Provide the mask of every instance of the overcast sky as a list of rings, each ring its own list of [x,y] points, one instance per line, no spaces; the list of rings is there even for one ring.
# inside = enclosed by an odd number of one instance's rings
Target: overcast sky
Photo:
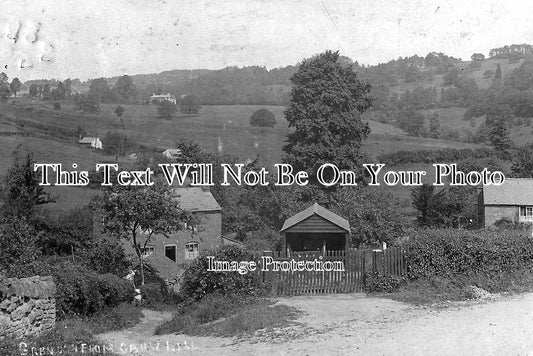
[[[204,1],[108,0],[73,1],[65,0],[0,0],[0,63],[10,78],[17,76],[22,80],[42,78],[90,78],[125,74],[152,73],[175,69],[215,69],[231,66],[259,65],[271,68],[289,65],[327,49],[340,50],[342,54],[366,64],[374,64],[403,56],[437,51],[465,59],[475,52],[488,53],[488,49],[514,43],[533,43],[533,2],[504,0],[464,1],[371,0],[367,1],[261,0]]]

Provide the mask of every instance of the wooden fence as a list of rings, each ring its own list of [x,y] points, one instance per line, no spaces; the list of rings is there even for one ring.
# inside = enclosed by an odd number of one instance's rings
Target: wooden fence
[[[383,250],[365,250],[351,249],[338,251],[314,252],[293,252],[290,257],[282,257],[279,252],[271,254],[273,260],[278,262],[277,267],[273,264],[268,266],[268,270],[263,272],[262,278],[264,282],[272,286],[272,295],[292,295],[340,293],[358,292],[364,290],[365,275],[376,274],[383,276],[400,276],[405,275],[407,270],[404,257],[404,251],[395,247]]]

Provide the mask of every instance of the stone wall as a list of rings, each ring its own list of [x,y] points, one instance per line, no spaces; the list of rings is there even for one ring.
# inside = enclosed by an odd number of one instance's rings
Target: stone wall
[[[0,340],[6,337],[19,338],[32,335],[36,335],[53,328],[56,316],[55,299],[56,288],[54,283],[52,277],[42,277],[36,276],[22,279],[12,278],[3,278],[0,275]]]

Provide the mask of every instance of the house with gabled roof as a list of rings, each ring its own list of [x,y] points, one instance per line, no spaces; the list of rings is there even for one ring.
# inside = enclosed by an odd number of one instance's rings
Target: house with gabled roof
[[[478,192],[478,221],[480,226],[488,227],[503,219],[514,222],[533,223],[533,179],[529,178],[507,178],[502,185],[485,185]]]
[[[293,252],[316,251],[344,250],[350,247],[351,242],[350,237],[350,225],[348,220],[315,203],[315,204],[285,220],[282,228],[280,232],[282,236],[283,250],[288,256]]]
[[[223,244],[222,229],[221,208],[209,190],[202,187],[185,187],[173,189],[173,198],[178,201],[180,208],[190,212],[195,216],[197,223],[193,226],[184,225],[182,229],[167,236],[159,235],[153,235],[150,240],[143,249],[144,260],[151,270],[171,284],[175,283],[186,267],[190,263],[204,250],[214,248]],[[136,261],[135,250],[129,241],[122,241],[126,254],[132,257],[132,261]],[[138,240],[139,246],[144,246],[146,240],[140,232]]]
[[[78,143],[81,144],[89,145],[91,147],[95,149],[103,149],[103,146],[101,140],[97,137],[84,137],[79,139]]]

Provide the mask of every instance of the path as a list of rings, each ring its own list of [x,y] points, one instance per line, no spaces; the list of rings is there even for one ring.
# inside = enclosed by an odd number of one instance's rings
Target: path
[[[297,325],[278,330],[257,332],[254,336],[243,340],[229,338],[193,337],[182,335],[170,335],[152,336],[156,325],[169,318],[171,314],[146,311],[143,322],[131,329],[102,335],[102,339],[120,343],[138,345],[144,342],[160,343],[160,351],[153,350],[137,354],[153,356],[185,355],[371,355],[533,355],[533,293],[482,303],[457,303],[447,308],[437,309],[426,307],[416,307],[382,298],[367,297],[362,294],[336,295],[281,298],[280,303],[296,307],[304,311]],[[167,341],[171,347],[177,343],[193,346],[193,350],[182,347],[173,351],[165,349]]]

